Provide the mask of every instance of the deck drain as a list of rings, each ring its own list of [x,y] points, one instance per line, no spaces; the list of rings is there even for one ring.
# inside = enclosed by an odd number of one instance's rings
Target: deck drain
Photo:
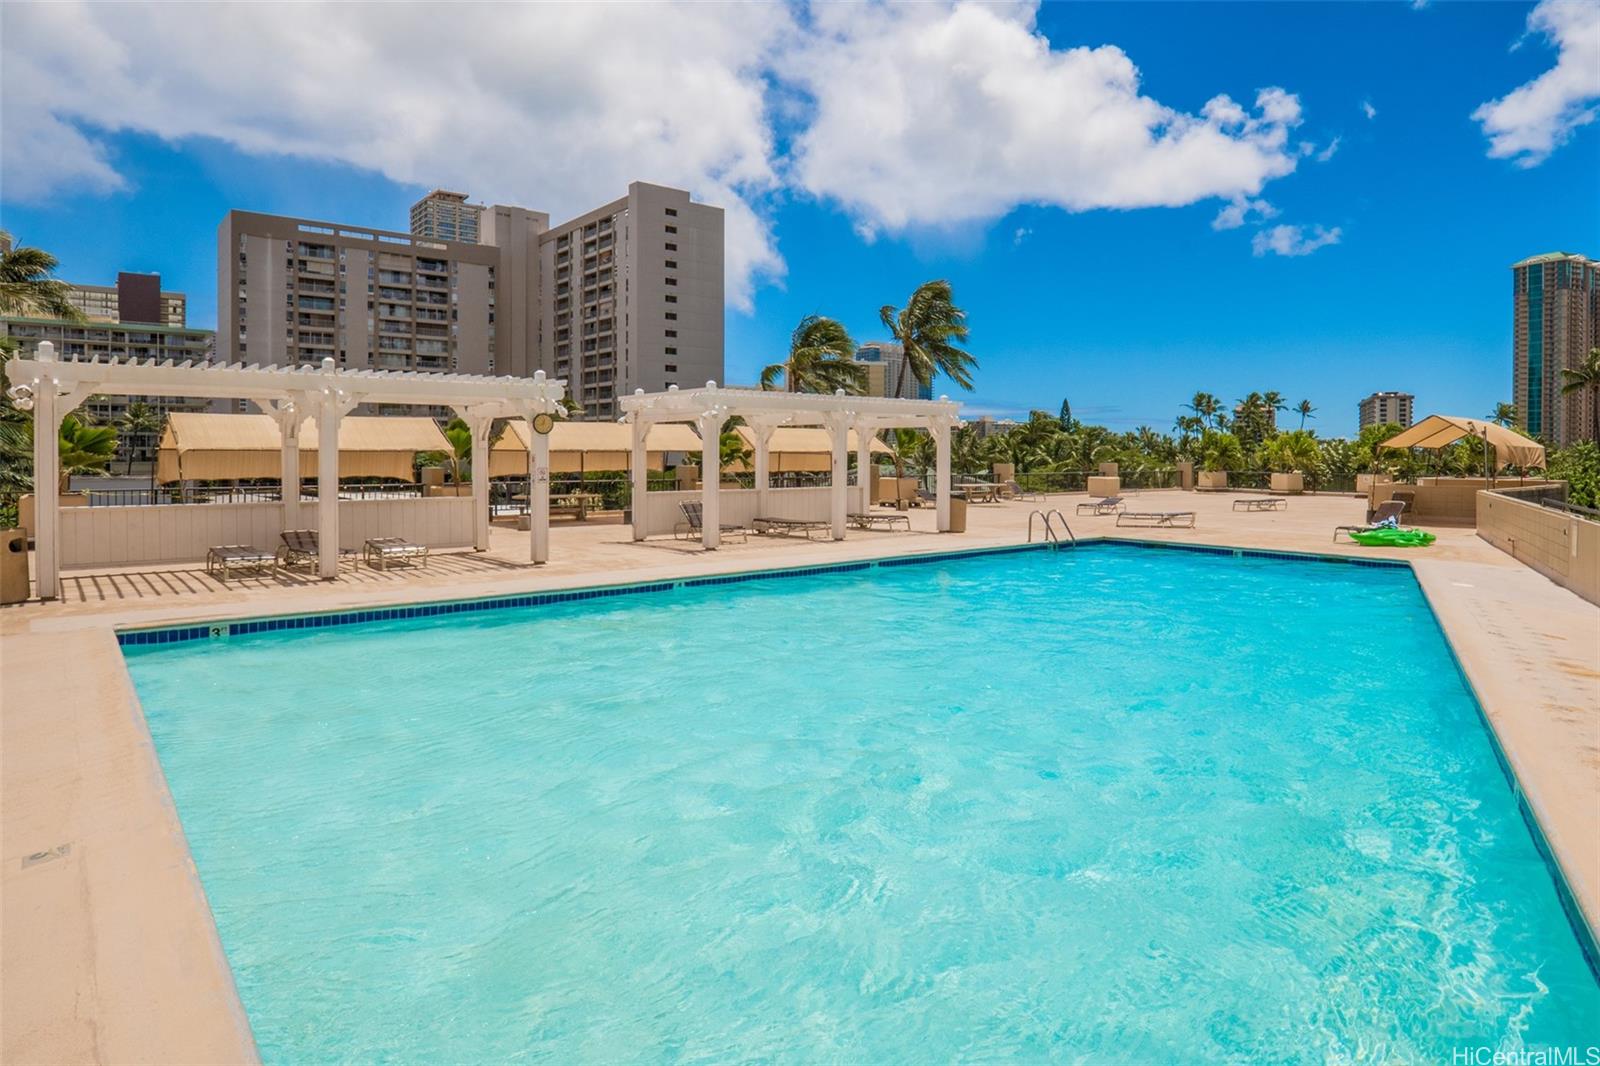
[[[51,849],[31,854],[23,858],[21,862],[21,868],[24,869],[63,858],[70,854],[72,846],[70,843],[65,843]]]

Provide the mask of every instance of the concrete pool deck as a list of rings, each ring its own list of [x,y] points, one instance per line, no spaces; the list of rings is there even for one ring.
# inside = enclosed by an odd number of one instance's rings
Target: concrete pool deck
[[[65,572],[65,599],[0,610],[0,977],[0,1059],[9,1062],[237,1062],[255,1058],[254,1044],[116,641],[113,629],[625,583],[1024,543],[1031,502],[971,507],[966,535],[938,535],[927,511],[912,511],[913,533],[855,532],[842,542],[755,537],[708,554],[694,544],[663,539],[634,544],[625,525],[603,521],[553,526],[548,566],[526,563],[526,534],[496,525],[489,553],[441,553],[425,569],[345,570],[336,583],[299,575],[242,576],[222,585],[196,565]],[[1233,512],[1234,495],[1158,491],[1133,496],[1133,510],[1195,510],[1196,529],[1118,529],[1113,519],[1072,515],[1082,495],[1052,496],[1079,535],[1410,560],[1591,929],[1600,920],[1600,609],[1513,560],[1466,529],[1435,529],[1440,540],[1427,550],[1386,551],[1330,542],[1333,526],[1360,521],[1363,501],[1343,496],[1294,497],[1284,512]]]

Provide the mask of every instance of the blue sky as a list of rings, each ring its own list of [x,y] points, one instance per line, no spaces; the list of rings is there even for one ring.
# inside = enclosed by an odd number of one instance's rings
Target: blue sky
[[[1070,399],[1079,417],[1120,428],[1167,427],[1196,388],[1233,400],[1254,388],[1312,400],[1323,435],[1351,432],[1358,399],[1376,388],[1415,392],[1420,412],[1481,414],[1510,394],[1510,262],[1554,248],[1600,256],[1600,128],[1586,121],[1600,98],[1599,26],[1581,7],[1448,2],[1428,4],[1057,4],[1007,7],[660,9],[661,24],[639,27],[641,53],[681,31],[695,66],[653,72],[637,57],[617,76],[576,63],[560,78],[492,82],[471,66],[389,109],[345,102],[325,68],[404,38],[405,29],[351,19],[313,54],[281,62],[253,8],[217,8],[175,30],[176,6],[120,13],[117,6],[7,5],[5,124],[9,131],[0,201],[4,227],[59,254],[66,279],[108,283],[119,269],[155,271],[190,296],[192,324],[214,325],[215,229],[226,209],[244,208],[404,230],[409,202],[435,183],[566,215],[620,194],[629,176],[684,186],[731,209],[727,378],[744,383],[781,354],[794,321],[812,311],[841,317],[859,341],[880,337],[876,311],[930,277],[948,277],[969,315],[980,369],[969,409],[1009,414]],[[67,53],[20,62],[55,19],[75,19],[105,50],[75,73]],[[349,85],[387,84],[405,71],[354,57]],[[564,23],[506,27],[505,36],[590,32],[575,9]],[[1152,150],[1145,132],[1193,131],[1180,153]],[[669,88],[652,123],[638,116],[653,75]],[[166,49],[139,47],[139,32],[194,34]],[[920,58],[908,76],[885,68],[906,54]],[[281,81],[297,75],[309,86],[300,100]],[[1230,203],[1243,224],[1215,227]],[[1240,110],[1209,106],[1222,93]]]

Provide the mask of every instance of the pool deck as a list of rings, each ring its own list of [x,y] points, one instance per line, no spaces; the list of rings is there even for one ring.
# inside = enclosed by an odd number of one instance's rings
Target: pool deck
[[[426,569],[348,570],[335,583],[304,576],[242,576],[223,585],[192,565],[66,573],[64,600],[0,610],[0,1062],[238,1062],[256,1059],[254,1044],[113,632],[113,628],[309,612],[668,579],[1024,543],[1032,502],[971,507],[965,535],[938,535],[928,511],[912,511],[912,533],[851,532],[844,542],[758,537],[707,554],[691,543],[659,539],[635,545],[626,526],[602,520],[553,526],[550,564],[536,568],[526,561],[527,535],[496,525],[489,553],[439,553]],[[1073,516],[1082,495],[1053,496],[1077,535],[1410,560],[1591,929],[1600,926],[1600,610],[1489,545],[1468,529],[1434,529],[1440,540],[1428,549],[1386,551],[1330,542],[1332,527],[1361,520],[1363,501],[1345,496],[1294,497],[1284,512],[1242,513],[1230,509],[1237,494],[1160,491],[1133,495],[1133,510],[1196,510],[1196,529],[1118,529],[1112,519]]]

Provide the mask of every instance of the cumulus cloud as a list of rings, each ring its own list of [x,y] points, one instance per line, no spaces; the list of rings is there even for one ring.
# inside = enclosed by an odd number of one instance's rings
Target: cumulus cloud
[[[1339,243],[1342,235],[1340,227],[1326,229],[1320,225],[1312,227],[1308,234],[1306,226],[1281,224],[1263,230],[1254,235],[1252,243],[1253,254],[1257,257],[1273,254],[1289,257],[1295,257],[1308,255],[1320,248]]]
[[[3,174],[7,199],[40,199],[75,186],[103,192],[122,186],[96,136],[85,124],[167,138],[211,137],[253,154],[286,154],[373,169],[396,181],[464,188],[483,200],[517,203],[568,218],[622,194],[633,179],[686,187],[699,199],[725,207],[729,299],[748,307],[754,281],[783,272],[770,227],[759,214],[762,198],[777,187],[761,65],[767,48],[792,26],[786,8],[765,6],[639,5],[621,22],[612,8],[553,5],[452,6],[449,13],[450,47],[419,62],[417,48],[441,30],[436,9],[418,5],[329,4],[315,9],[269,5],[7,4],[3,116],[7,139]]]
[[[1340,146],[1342,138],[1336,136],[1319,152],[1315,156],[1317,162],[1327,162],[1334,156]]]
[[[1288,133],[1302,121],[1298,98],[1279,88],[1262,89],[1249,107],[1217,94],[1195,115],[1168,108],[1141,91],[1139,72],[1131,58],[1115,46],[1056,50],[1034,29],[1032,5],[821,5],[812,9],[809,41],[779,57],[778,71],[810,100],[809,121],[794,139],[790,176],[796,185],[888,230],[992,220],[1019,204],[1048,204],[1074,211],[1184,205],[1207,199],[1257,195],[1266,182],[1294,171],[1297,153]]]
[[[1032,228],[1020,227],[1014,230],[1013,239],[1013,246],[1019,246],[1032,235]]]
[[[1272,205],[1263,199],[1240,198],[1224,206],[1210,224],[1214,230],[1221,231],[1239,228],[1248,221],[1274,218],[1280,212]]]
[[[1489,141],[1488,156],[1507,159],[1522,167],[1535,167],[1569,139],[1575,130],[1595,120],[1600,94],[1600,5],[1590,0],[1543,0],[1528,16],[1528,33],[1541,35],[1558,49],[1556,66],[1500,98],[1483,104],[1472,113]]]
[[[1246,103],[1219,92],[1194,114],[1168,107],[1145,93],[1134,60],[1113,44],[1058,50],[1036,30],[1034,3],[707,5],[684,0],[619,9],[605,5],[458,5],[450,7],[450,48],[418,62],[417,46],[440,32],[436,10],[419,5],[101,4],[7,3],[0,108],[8,144],[0,165],[7,201],[36,201],[74,191],[114,193],[125,188],[106,135],[131,131],[175,142],[211,137],[247,154],[292,156],[370,169],[398,182],[463,188],[479,200],[526,205],[563,220],[620,194],[633,179],[679,186],[726,210],[728,296],[733,306],[749,308],[755,286],[784,275],[768,209],[773,199],[796,191],[843,206],[864,241],[918,228],[994,222],[1021,204],[1055,205],[1071,211],[1179,206],[1212,199],[1253,206],[1267,183],[1293,172],[1307,145],[1289,139],[1302,120],[1299,98],[1282,88],[1262,88]]]
[[[1375,119],[1378,113],[1377,110],[1369,100],[1363,100],[1360,105],[1361,110],[1364,115],[1369,121]]]

